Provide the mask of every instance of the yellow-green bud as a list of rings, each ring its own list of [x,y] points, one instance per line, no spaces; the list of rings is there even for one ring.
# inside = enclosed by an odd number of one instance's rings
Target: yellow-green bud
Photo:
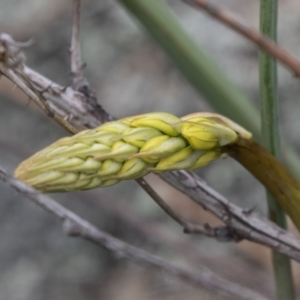
[[[140,157],[146,162],[151,164],[152,163],[156,163],[161,159],[174,153],[186,147],[186,143],[185,142],[182,138],[170,137],[166,135],[163,135],[152,138],[147,142],[144,145],[137,154],[136,154],[131,157]]]
[[[116,174],[120,171],[122,167],[122,163],[109,159],[108,159],[104,161],[100,169],[98,170],[97,175],[98,176],[101,178],[107,178]]]
[[[154,172],[160,172],[177,170],[182,169],[189,169],[197,160],[204,152],[202,151],[196,151],[190,146],[187,147],[165,158],[161,159],[154,169]]]
[[[162,134],[163,133],[158,130],[153,128],[130,128],[126,130],[125,130],[123,136],[122,134],[122,139],[126,142],[130,144],[139,148],[143,147],[146,142],[148,141],[152,138],[157,136],[161,136]]]
[[[226,145],[230,144],[236,141],[238,137],[237,133],[233,130],[229,128],[219,124],[211,120],[208,120],[204,118],[195,117],[183,122],[181,130],[181,134],[187,139],[192,147],[197,150],[207,150]]]
[[[14,173],[16,177],[44,192],[55,192],[90,189],[100,186],[107,186],[115,184],[121,180],[138,178],[152,172],[156,173],[175,170],[199,168],[220,157],[223,151],[222,147],[236,141],[239,133],[247,136],[247,132],[231,121],[218,115],[199,113],[180,118],[167,113],[153,113],[130,117],[118,121],[110,122],[91,130],[85,130],[71,137],[63,138],[37,153],[20,164]]]
[[[128,157],[138,152],[139,149],[136,147],[122,141],[116,141],[111,148],[110,151],[105,154],[101,155],[96,155],[94,158],[94,159],[102,161],[106,159],[114,158],[116,162],[122,162],[128,159]]]
[[[133,117],[130,121],[130,125],[134,127],[141,127],[154,128],[170,136],[178,136],[180,132],[177,132],[173,126],[182,121],[177,117],[173,115],[166,113],[148,113],[150,114],[139,115],[141,116]]]
[[[189,168],[190,170],[195,169],[202,167],[219,158],[222,154],[222,153],[221,149],[213,149],[215,150],[210,150],[205,152],[204,154],[200,156],[198,160]]]
[[[123,165],[122,169],[118,172],[116,176],[112,177],[114,178],[121,179],[132,179],[140,177],[142,177],[143,172],[147,166],[147,164],[141,159],[137,158],[133,158],[126,161]]]

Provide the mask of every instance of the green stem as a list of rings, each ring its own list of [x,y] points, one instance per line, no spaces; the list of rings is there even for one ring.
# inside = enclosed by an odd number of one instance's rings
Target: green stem
[[[263,51],[260,51],[259,59],[260,63],[260,86],[261,108],[262,137],[265,148],[278,159],[281,159],[278,116],[277,81],[277,68],[276,61]],[[277,299],[294,300],[295,298],[295,292],[293,282],[290,260],[285,256],[274,251],[272,254],[273,263],[277,292]],[[276,41],[277,31],[277,0],[261,0],[260,13],[260,28],[262,33],[275,41]],[[269,218],[278,225],[286,229],[286,218],[283,210],[277,202],[276,203],[271,194],[267,192],[269,214]]]

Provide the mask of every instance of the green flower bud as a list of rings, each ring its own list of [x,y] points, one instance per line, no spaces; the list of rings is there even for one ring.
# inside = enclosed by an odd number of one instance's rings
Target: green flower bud
[[[156,163],[161,159],[174,153],[186,147],[186,143],[185,142],[182,138],[170,137],[166,135],[162,135],[153,138],[148,141],[144,145],[140,150],[140,152],[132,156],[132,158],[134,157],[138,157],[142,158],[145,162],[152,164],[152,163]]]
[[[94,186],[91,186],[87,189],[89,189],[93,188],[98,187],[101,185],[102,187],[106,187],[114,185],[118,183],[119,182],[121,181],[117,179],[107,179],[109,180],[105,180],[101,182],[102,183],[97,185],[95,182]]]
[[[170,114],[166,113],[151,113],[149,114],[142,115],[134,117],[133,117],[130,123],[132,127],[145,127],[154,128],[170,136],[178,136],[180,132],[177,132],[174,128],[173,124],[176,124],[182,121],[178,118]]]
[[[106,146],[111,147],[114,143],[116,141],[120,139],[121,134],[119,133],[104,131],[98,132],[94,130],[90,134],[86,134],[78,136],[76,135],[77,138],[76,139],[77,142],[81,142],[86,144],[91,145],[95,142],[102,144]]]
[[[124,163],[122,168],[117,174],[114,178],[121,179],[132,179],[137,178],[143,176],[141,175],[146,167],[147,169],[147,164],[142,160],[137,158],[133,158],[128,160]]]
[[[49,171],[47,172],[35,175],[34,173],[26,173],[24,172],[20,178],[30,185],[38,187],[41,185],[46,184],[50,182],[54,181],[63,177],[64,177],[65,173],[64,172],[56,171]]]
[[[189,168],[187,169],[193,170],[191,169],[196,169],[204,166],[217,159],[221,157],[222,153],[221,149],[214,149],[216,150],[212,150],[204,152],[194,164]]]
[[[126,130],[125,130],[123,136],[122,134],[122,138],[125,142],[130,144],[139,148],[143,147],[146,142],[152,138],[157,136],[161,136],[162,134],[159,130],[152,128],[130,128]]]
[[[99,160],[103,160],[113,158],[118,162],[122,162],[124,161],[130,156],[138,152],[139,149],[136,147],[122,141],[116,141],[110,149],[110,151],[103,155],[95,156],[94,159]]]
[[[71,172],[66,172],[68,173],[64,173],[64,176],[51,181],[51,185],[65,185],[70,184],[76,182],[79,178],[79,173]]]
[[[203,151],[196,151],[190,146],[187,147],[165,158],[161,159],[157,165],[153,168],[153,172],[158,172],[171,171],[190,168],[192,165],[196,163],[196,162],[203,153],[206,153]]]
[[[122,167],[122,163],[118,162],[115,161],[111,159],[108,159],[104,161],[100,169],[98,170],[97,175],[98,177],[105,178],[112,176],[116,174],[120,171]]]
[[[91,176],[84,173],[80,173],[79,178],[74,182],[70,184],[65,186],[66,189],[73,190],[85,189],[87,186],[91,186],[92,182],[96,182],[101,183],[101,182],[100,178],[96,178]]]
[[[183,122],[181,129],[181,133],[189,142],[192,148],[196,150],[208,150],[223,146],[234,142],[237,140],[238,136],[236,132],[225,126],[218,124],[212,121],[201,118],[193,118]]]
[[[161,172],[174,170],[199,168],[220,157],[223,150],[222,146],[235,142],[238,137],[236,132],[248,137],[250,134],[228,119],[219,115],[209,114],[204,116],[200,113],[190,115],[180,119],[167,113],[153,113],[130,117],[114,122],[109,122],[92,130],[85,130],[71,137],[63,138],[37,153],[20,164],[15,172],[15,176],[44,192],[53,192],[90,189],[100,186],[109,186],[115,184],[121,180],[138,178],[152,172]]]
[[[111,121],[113,122],[108,122],[102,125],[95,129],[96,132],[102,132],[104,131],[113,133],[117,133],[122,134],[129,126],[124,123],[119,121],[120,122]]]

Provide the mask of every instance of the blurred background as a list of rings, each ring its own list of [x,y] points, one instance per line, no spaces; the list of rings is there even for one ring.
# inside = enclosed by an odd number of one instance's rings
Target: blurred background
[[[113,256],[105,250],[85,241],[64,236],[59,223],[53,217],[0,182],[0,300],[61,299],[83,300],[88,299],[122,300],[185,299],[225,299],[216,293],[192,286],[145,267],[130,263]],[[82,48],[83,60],[87,65],[85,75],[96,92],[100,103],[109,112],[117,118],[153,111],[166,111],[180,116],[197,111],[212,111],[211,107],[187,82],[160,48],[118,3],[112,0],[84,0],[82,10]],[[51,195],[57,201],[104,230],[132,244],[180,265],[215,274],[274,298],[274,287],[269,250],[253,243],[226,244],[201,236],[183,235],[181,227],[174,222],[132,181],[126,181],[115,186],[88,191]],[[0,30],[13,36],[16,40],[25,41],[33,37],[36,43],[25,52],[27,65],[62,85],[70,84],[68,50],[70,38],[72,1],[48,0],[0,0]],[[184,27],[258,107],[259,102],[258,51],[251,43],[199,12],[178,1],[167,1]],[[0,77],[0,165],[12,172],[20,162],[40,149],[68,133],[44,115],[19,91],[6,78]],[[233,202],[244,208],[253,208],[262,214],[266,213],[264,188],[232,159],[225,159],[197,171],[210,185]],[[279,86],[281,130],[286,142],[300,153],[299,104],[300,83],[287,71],[279,66]],[[300,58],[300,4],[298,0],[279,1],[279,44]],[[153,175],[148,175],[147,179],[167,202],[191,220],[214,225],[219,224],[216,219]],[[213,1],[228,8],[251,26],[258,28],[259,16],[259,1],[235,0]],[[300,289],[300,269],[297,264],[293,264],[297,288]]]

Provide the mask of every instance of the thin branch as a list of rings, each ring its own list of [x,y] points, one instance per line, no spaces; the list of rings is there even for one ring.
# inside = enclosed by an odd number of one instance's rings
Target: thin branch
[[[231,229],[227,227],[221,226],[215,227],[217,228],[212,227],[208,224],[201,225],[199,224],[193,223],[187,220],[171,208],[156,192],[143,178],[136,180],[138,183],[146,192],[167,214],[184,228],[184,233],[191,234],[202,234],[207,236],[216,238],[219,241],[225,242],[234,241],[238,241],[235,236],[231,233]]]
[[[137,182],[146,192],[165,212],[181,225],[183,226],[186,231],[188,227],[193,227],[193,226],[197,227],[197,225],[192,224],[187,221],[181,216],[174,211],[156,192],[143,178],[141,178],[136,180]]]
[[[64,114],[69,115],[72,121],[73,122],[79,125],[83,125],[89,128],[94,128],[105,122],[113,120],[110,118],[102,112],[99,112],[102,108],[94,110],[93,111],[93,107],[98,103],[93,104],[92,105],[86,95],[79,91],[74,90],[72,87],[64,87],[52,81],[44,76],[25,66],[24,66],[23,70],[31,81],[34,86],[43,94],[44,98],[48,100],[51,104],[54,110],[62,111]],[[98,111],[97,115],[95,111]]]
[[[237,239],[244,239],[264,245],[279,252],[284,254],[297,261],[300,262],[300,240],[290,233],[284,230],[273,223],[250,210],[245,210],[232,203],[210,187],[198,176],[195,173],[187,171],[174,171],[159,175],[162,179],[184,194],[207,210],[214,214],[218,218],[224,222],[231,230]]]
[[[75,90],[79,90],[84,80],[83,73],[83,69],[84,67],[81,61],[81,57],[80,36],[80,18],[81,0],[73,0],[72,21],[72,27],[71,42],[70,51],[71,69],[72,81],[72,85]]]
[[[105,113],[100,104],[98,103],[95,91],[91,88],[89,83],[87,79],[83,76],[83,70],[85,66],[82,62],[81,54],[80,39],[80,18],[81,0],[73,0],[73,9],[72,28],[71,41],[70,56],[70,60],[72,80],[72,90],[80,92],[82,100],[86,108],[90,115],[94,116],[103,123],[112,120],[112,119],[109,115]]]
[[[27,77],[23,70],[19,68],[10,69],[4,64],[0,62],[0,72],[3,74],[18,86],[29,98],[34,100],[37,104],[48,116],[52,118],[69,132],[73,134],[78,132],[69,122],[58,114],[55,110],[51,109],[50,105],[49,105],[47,100],[45,99],[40,91],[36,90],[31,82]]]
[[[255,29],[249,27],[242,23],[232,14],[228,11],[222,8],[216,6],[207,0],[181,0],[193,6],[200,9],[207,13],[217,20],[240,34],[253,42],[263,50],[268,53],[292,71],[296,77],[300,77],[300,61],[281,48],[268,38],[262,35]]]
[[[253,300],[266,300],[265,297],[250,290],[216,276],[209,272],[196,273],[186,268],[175,266],[162,259],[136,247],[130,245],[102,231],[93,225],[67,209],[46,195],[39,194],[36,190],[15,178],[0,166],[0,179],[27,198],[53,215],[63,223],[63,229],[65,234],[74,237],[81,237],[98,245],[105,248],[110,251],[119,258],[125,258],[135,262],[150,266],[175,278],[186,281],[187,283],[195,285],[200,285],[208,289],[216,292],[220,292],[224,295],[238,299]]]
[[[22,54],[23,49],[30,47],[33,44],[34,40],[32,39],[28,41],[24,42],[18,42],[13,39],[9,34],[4,33],[0,33],[0,61],[4,62],[6,65],[12,68],[19,65],[23,62],[24,58]]]

